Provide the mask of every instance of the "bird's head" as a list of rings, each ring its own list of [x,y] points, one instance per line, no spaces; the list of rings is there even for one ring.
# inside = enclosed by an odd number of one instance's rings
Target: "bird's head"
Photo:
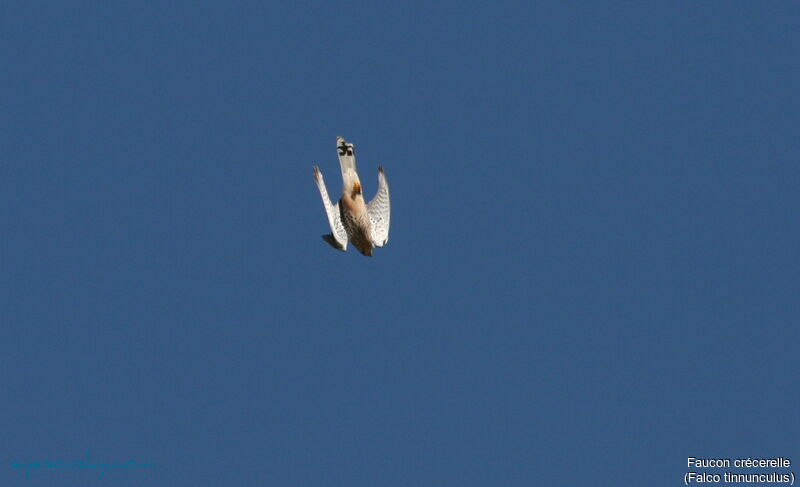
[[[362,255],[372,257],[372,249],[373,247],[369,244],[364,245],[360,246],[354,243],[354,245]]]

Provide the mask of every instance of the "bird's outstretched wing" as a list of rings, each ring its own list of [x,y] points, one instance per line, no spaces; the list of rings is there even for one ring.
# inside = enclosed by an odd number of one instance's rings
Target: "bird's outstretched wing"
[[[372,200],[367,204],[367,208],[371,224],[371,230],[372,242],[375,247],[381,247],[388,242],[388,238],[390,222],[390,202],[389,189],[384,172],[383,167],[378,167],[378,191]]]
[[[327,235],[323,235],[323,239],[333,247],[339,250],[345,251],[347,247],[348,237],[341,219],[340,209],[338,202],[334,204],[331,202],[325,185],[323,177],[317,166],[313,167],[314,178],[319,190],[327,216],[330,228],[332,233]]]

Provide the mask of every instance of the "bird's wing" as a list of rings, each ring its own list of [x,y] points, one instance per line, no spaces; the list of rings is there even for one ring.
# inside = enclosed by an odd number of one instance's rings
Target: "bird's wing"
[[[344,251],[347,249],[348,237],[341,219],[340,209],[338,202],[335,204],[331,203],[324,181],[323,177],[317,166],[313,167],[314,178],[319,190],[327,216],[330,228],[332,233],[329,235],[324,235],[323,239],[336,249]]]
[[[374,247],[381,247],[388,242],[388,238],[390,222],[390,202],[389,189],[384,172],[383,167],[378,167],[378,191],[372,200],[368,203],[367,208],[371,224],[371,235]]]

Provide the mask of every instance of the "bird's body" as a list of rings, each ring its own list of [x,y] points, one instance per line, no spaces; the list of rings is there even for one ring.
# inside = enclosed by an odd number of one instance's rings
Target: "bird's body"
[[[352,195],[348,192],[344,192],[340,200],[342,221],[349,239],[358,250],[364,255],[371,256],[372,250],[372,242],[369,216],[367,207],[359,188],[357,194]]]
[[[317,167],[314,167],[314,177],[317,184],[325,207],[332,233],[323,236],[323,239],[336,249],[345,251],[349,240],[364,256],[372,256],[372,248],[381,247],[388,241],[390,214],[389,191],[382,167],[379,167],[379,187],[376,196],[367,204],[365,200],[356,168],[353,144],[348,143],[341,137],[337,137],[337,146],[343,182],[342,196],[336,204],[330,202],[322,175]]]

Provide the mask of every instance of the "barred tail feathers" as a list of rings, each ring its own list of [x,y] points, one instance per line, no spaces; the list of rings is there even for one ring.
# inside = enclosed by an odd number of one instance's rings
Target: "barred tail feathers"
[[[338,155],[342,174],[343,186],[343,192],[352,191],[354,186],[357,182],[360,187],[360,180],[357,172],[353,144],[346,142],[344,138],[340,136],[336,139]]]

